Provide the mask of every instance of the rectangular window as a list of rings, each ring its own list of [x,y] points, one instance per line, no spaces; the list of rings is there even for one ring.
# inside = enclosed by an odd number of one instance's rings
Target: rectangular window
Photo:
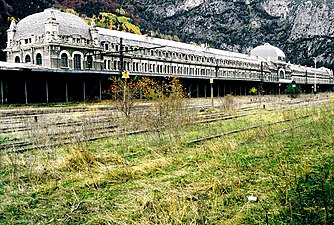
[[[80,70],[81,68],[81,56],[79,54],[75,54],[74,57],[74,69],[76,70]]]

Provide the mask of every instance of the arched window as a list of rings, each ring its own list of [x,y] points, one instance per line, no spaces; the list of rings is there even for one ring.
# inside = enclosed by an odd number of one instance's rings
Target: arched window
[[[87,68],[90,69],[93,67],[93,59],[92,55],[88,55],[87,58]]]
[[[279,79],[285,79],[285,72],[281,67],[278,71],[279,75],[278,74]]]
[[[25,60],[26,63],[30,63],[31,62],[31,58],[30,55],[26,55]]]
[[[42,56],[39,52],[36,56],[36,64],[38,65],[42,65]]]
[[[74,57],[74,69],[76,70],[80,70],[81,68],[81,55],[79,54],[75,54]]]
[[[105,51],[109,51],[109,44],[107,43],[105,43],[104,46]]]
[[[20,61],[21,61],[19,56],[16,56],[15,59],[15,63],[20,63]]]
[[[66,53],[62,53],[61,58],[61,67],[68,67],[68,57]]]

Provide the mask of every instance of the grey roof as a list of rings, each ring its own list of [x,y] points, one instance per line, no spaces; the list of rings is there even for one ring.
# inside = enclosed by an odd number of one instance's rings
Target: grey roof
[[[251,55],[255,56],[259,56],[264,58],[276,61],[279,57],[281,58],[285,58],[285,56],[284,52],[280,49],[276,47],[269,44],[270,43],[266,43],[263,45],[258,46],[251,50]]]
[[[14,40],[17,40],[22,38],[29,37],[32,35],[39,36],[43,35],[45,32],[45,23],[49,17],[51,17],[53,11],[54,15],[59,26],[59,35],[67,35],[78,34],[87,39],[91,39],[90,30],[89,26],[85,22],[84,20],[77,16],[69,13],[65,13],[60,11],[56,9],[51,8],[45,10],[42,12],[30,15],[21,20],[17,25]]]
[[[171,49],[175,50],[178,49],[182,52],[190,54],[194,53],[199,54],[207,54],[214,57],[220,57],[227,58],[229,57],[247,61],[252,60],[257,60],[257,58],[250,56],[246,54],[239,53],[226,51],[218,49],[210,48],[203,47],[190,44],[168,40],[157,38],[150,37],[143,35],[139,35],[131,33],[108,29],[97,27],[100,37],[100,41],[107,41],[114,40],[118,38],[122,38],[127,41],[138,42],[141,47],[151,47],[166,46],[162,49],[171,50]]]

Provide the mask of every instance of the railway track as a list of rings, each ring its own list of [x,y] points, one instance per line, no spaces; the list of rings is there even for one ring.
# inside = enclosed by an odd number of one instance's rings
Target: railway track
[[[304,120],[310,118],[314,116],[315,116],[314,111],[310,111],[308,114],[291,118],[280,120],[278,121],[255,125],[229,131],[217,134],[199,138],[191,140],[186,143],[187,145],[196,144],[219,138],[230,135],[248,131],[262,128],[271,127],[275,126],[275,125],[287,123],[292,122],[302,121],[302,122],[301,124],[294,125],[287,128],[285,127],[271,134],[272,135],[276,133],[282,133],[304,126],[304,125],[314,123],[314,120],[306,121],[306,122],[301,120]],[[328,113],[333,116],[334,109],[332,104],[331,107],[324,110],[322,113]],[[324,105],[330,101],[324,99],[320,99],[316,102],[312,102],[320,105]],[[300,107],[304,107],[306,102],[300,101],[297,102],[295,102],[295,106],[297,105]],[[278,109],[273,109],[269,111],[277,111],[285,109],[282,108]]]
[[[193,144],[195,144],[207,141],[214,139],[221,138],[221,137],[229,135],[243,132],[251,130],[260,128],[267,127],[283,123],[294,121],[311,117],[314,114],[310,114],[306,115],[289,119],[282,120],[270,123],[254,125],[255,126],[250,126],[239,129],[237,129],[230,131],[213,135],[212,135],[205,137],[192,140],[187,142],[188,145]],[[303,125],[297,125],[299,126],[295,126],[294,128],[296,128]],[[288,130],[290,129],[284,129],[284,132]]]
[[[113,109],[106,107],[99,109],[62,109],[58,111],[52,109],[44,111],[42,110],[32,110],[25,114],[21,110],[18,114],[5,112],[6,115],[2,114],[0,121],[0,134],[6,134],[5,138],[0,139],[0,153],[15,152],[21,152],[73,143],[76,141],[90,141],[113,136],[137,134],[150,131],[146,128],[127,130],[119,124],[119,113]],[[198,114],[192,122],[193,124],[210,123],[219,121],[239,118],[255,114],[261,109],[257,103],[252,103],[238,108],[233,115],[229,115],[224,112],[218,111],[205,111],[211,106],[205,105],[189,107]],[[226,135],[257,128],[254,126],[207,137],[200,140],[194,140],[189,142],[196,143]],[[294,104],[289,103],[289,109],[292,106],[298,107],[304,104],[304,102],[297,102]],[[147,110],[149,108],[145,107],[136,109],[140,112]],[[320,99],[317,103],[314,100],[314,104],[322,104],[324,100]],[[286,110],[283,106],[272,110]],[[200,111],[204,112],[198,113]]]

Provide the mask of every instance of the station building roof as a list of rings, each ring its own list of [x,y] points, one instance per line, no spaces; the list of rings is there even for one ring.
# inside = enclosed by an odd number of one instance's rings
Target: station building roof
[[[171,48],[174,50],[178,49],[184,53],[203,54],[210,54],[216,57],[228,57],[237,58],[241,60],[245,59],[246,61],[251,59],[255,60],[259,59],[255,56],[252,56],[245,54],[234,52],[223,50],[212,48],[210,48],[204,45],[200,45],[190,44],[169,40],[151,37],[146,35],[139,35],[120,31],[107,29],[103,28],[97,28],[99,32],[101,41],[110,41],[110,37],[117,38],[122,38],[125,40],[141,43],[145,47],[150,47],[155,46],[157,47],[162,46],[166,49]]]
[[[262,57],[270,61],[285,61],[285,57],[286,57],[284,53],[281,49],[278,48],[269,44],[270,43],[266,43],[263,45],[258,46],[251,50],[251,55],[254,56]]]
[[[59,35],[69,36],[75,34],[77,34],[89,40],[91,38],[89,25],[85,21],[79,17],[75,15],[68,13],[61,12],[60,10],[52,8],[48,8],[41,12],[30,15],[19,21],[16,27],[16,32],[14,38],[16,40],[33,36],[41,36],[45,34],[45,24],[49,18],[53,18],[55,22],[59,24]]]

